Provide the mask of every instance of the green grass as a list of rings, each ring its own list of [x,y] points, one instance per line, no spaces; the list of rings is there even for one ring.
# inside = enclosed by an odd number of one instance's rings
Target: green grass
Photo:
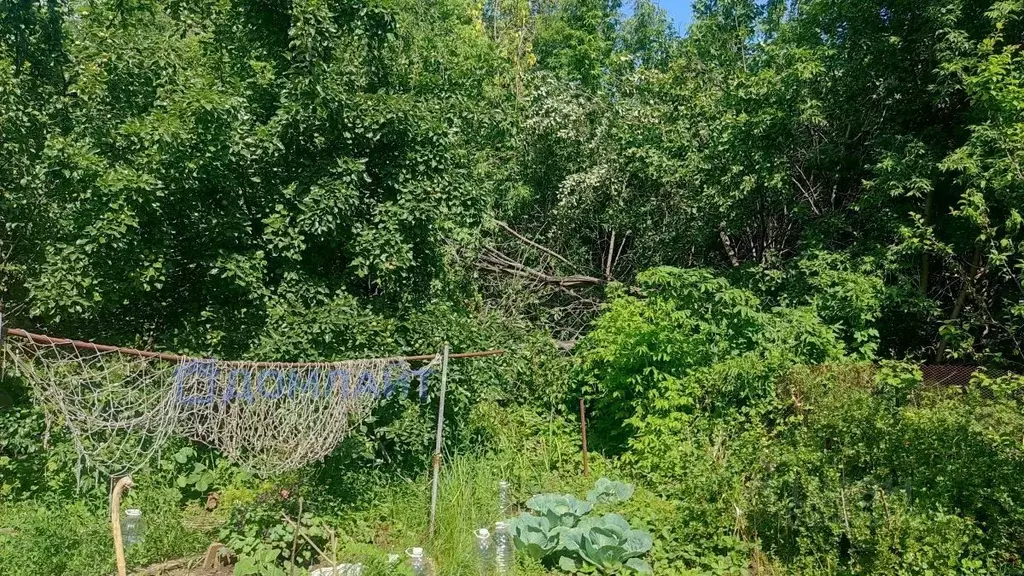
[[[371,542],[382,550],[403,555],[406,547],[423,546],[435,561],[438,575],[479,575],[479,568],[474,531],[484,526],[493,532],[494,523],[501,519],[498,501],[498,483],[507,479],[511,484],[513,503],[521,503],[535,493],[549,491],[562,491],[582,494],[598,476],[587,478],[582,475],[580,451],[572,433],[560,420],[529,416],[525,422],[506,414],[502,430],[492,430],[489,453],[453,455],[443,460],[439,482],[439,495],[434,539],[429,538],[430,472],[424,473],[413,481],[388,485],[369,508],[359,513],[341,515],[340,530]],[[518,574],[525,576],[547,573],[543,568],[520,559]],[[594,462],[595,474],[607,465],[598,457]]]
[[[105,509],[91,509],[82,500],[65,505],[43,505],[31,500],[0,505],[0,573],[4,576],[93,576],[111,574],[115,571],[109,512]],[[189,528],[182,522],[184,516],[176,501],[167,501],[159,491],[140,490],[134,497],[134,503],[143,509],[146,526],[145,542],[126,551],[129,566],[143,566],[166,559],[197,555],[211,542],[209,535]]]
[[[308,508],[339,534],[339,561],[360,561],[381,568],[387,553],[397,553],[404,560],[406,547],[423,546],[436,564],[438,576],[480,574],[474,531],[482,527],[492,530],[499,517],[498,481],[510,480],[514,502],[522,503],[533,494],[552,490],[582,494],[598,476],[582,477],[579,448],[574,431],[558,418],[540,417],[528,411],[483,406],[482,419],[495,427],[487,432],[487,450],[448,455],[442,460],[435,537],[429,536],[430,470],[426,470],[406,482],[377,470],[347,470],[353,486],[376,486],[354,500],[339,499],[333,486],[306,485]],[[4,576],[32,576],[45,575],[90,576],[113,573],[114,567],[108,512],[99,500],[89,505],[81,501],[69,504],[24,501],[0,505],[0,528],[11,532],[0,533],[0,573]],[[147,525],[146,542],[128,550],[128,566],[137,568],[169,559],[199,555],[217,536],[217,524],[226,520],[238,494],[246,495],[236,505],[250,503],[263,492],[231,489],[222,492],[223,505],[212,516],[194,501],[186,508],[176,487],[161,484],[155,477],[141,478],[136,489],[129,493],[129,505],[142,507]],[[545,574],[543,567],[522,561],[518,573],[523,576]],[[200,530],[193,521],[196,515],[219,521]],[[600,473],[604,461],[594,458],[595,475]],[[260,488],[274,493],[275,480]],[[371,573],[389,573],[372,568]]]

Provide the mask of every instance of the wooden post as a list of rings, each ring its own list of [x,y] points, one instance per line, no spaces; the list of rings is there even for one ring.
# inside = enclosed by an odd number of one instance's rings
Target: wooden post
[[[298,501],[299,506],[298,509],[298,516],[293,535],[293,539],[291,549],[291,555],[289,567],[289,576],[293,576],[296,560],[297,544],[301,529],[302,516],[303,512],[303,500],[302,496],[299,496]]]
[[[0,301],[0,377],[2,377],[4,373],[3,371],[5,356],[3,345],[6,334],[6,327],[4,313],[4,306],[3,301]]]
[[[122,493],[133,486],[132,478],[126,476],[117,481],[113,489],[111,499],[111,520],[118,576],[127,576],[126,562],[124,553],[124,549],[120,524],[120,504]]]
[[[433,540],[435,529],[440,462],[441,455],[445,400],[447,383],[449,350],[449,346],[446,342],[443,349],[442,362],[442,373],[435,444],[435,450],[433,456],[433,472],[429,521],[429,538]]]
[[[582,450],[583,470],[584,476],[589,476],[588,447],[587,442],[586,419],[584,399],[580,398],[579,404],[580,408],[581,429],[582,445]]]

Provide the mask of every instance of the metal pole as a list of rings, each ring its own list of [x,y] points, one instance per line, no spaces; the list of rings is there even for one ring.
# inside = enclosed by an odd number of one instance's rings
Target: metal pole
[[[442,358],[442,374],[436,434],[435,449],[433,457],[433,472],[431,498],[429,522],[429,536],[432,541],[435,531],[436,511],[442,441],[442,437],[444,418],[444,411],[448,371],[449,346],[446,342],[444,346]]]
[[[589,476],[588,448],[587,441],[586,418],[585,412],[584,399],[580,398],[579,404],[580,408],[581,431],[582,441],[582,452],[583,470],[584,476]]]

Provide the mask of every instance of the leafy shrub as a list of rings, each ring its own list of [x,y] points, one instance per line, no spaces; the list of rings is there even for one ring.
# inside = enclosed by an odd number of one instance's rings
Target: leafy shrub
[[[58,509],[49,509],[33,504],[8,505],[0,507],[0,524],[4,529],[0,533],[0,573],[11,576],[33,576],[39,574],[58,574],[72,576],[89,576],[99,573],[113,572],[112,545],[108,520],[102,514],[90,512],[81,502]]]
[[[303,533],[307,536],[323,551],[326,534],[321,527],[324,520],[305,510],[300,516],[296,499],[284,491],[266,492],[249,505],[239,505],[232,509],[230,520],[220,529],[220,540],[237,555],[236,575],[241,576],[260,574],[269,576],[282,575],[291,567],[308,567],[316,561],[314,550],[304,537],[296,539],[294,524],[284,520],[285,514],[301,527]],[[292,554],[293,542],[296,542],[295,555]]]
[[[629,446],[640,461],[646,459],[643,436],[654,435],[650,441],[656,448],[662,435],[675,436],[696,417],[728,418],[766,411],[774,399],[774,378],[788,367],[800,363],[818,363],[843,359],[845,348],[832,329],[821,322],[811,307],[765,310],[758,298],[748,291],[732,287],[726,280],[706,270],[660,267],[638,275],[641,294],[614,293],[610,304],[580,345],[578,376],[585,394],[590,397],[596,447],[621,451]],[[665,460],[660,452],[650,454],[651,462]]]
[[[878,348],[879,331],[877,327],[886,293],[885,285],[878,271],[879,263],[870,258],[856,259],[842,253],[811,250],[778,271],[756,269],[748,276],[751,289],[765,298],[773,306],[785,308],[808,307],[843,340],[851,354],[861,359],[873,359]]]
[[[621,456],[621,463],[666,503],[630,504],[631,517],[655,534],[650,556],[655,572],[707,571],[738,574],[753,565],[801,573],[978,573],[1020,571],[1024,493],[1016,479],[1024,475],[1024,419],[1019,382],[978,376],[968,389],[923,387],[919,368],[889,361],[874,367],[850,363],[848,346],[863,357],[872,353],[854,334],[829,323],[841,318],[860,317],[858,332],[869,336],[876,308],[875,283],[862,284],[850,302],[795,298],[770,309],[754,295],[704,271],[661,268],[641,274],[641,292],[618,293],[581,344],[577,377],[591,398],[593,446]],[[808,286],[823,282],[839,291],[847,281],[845,264],[827,259],[808,264],[800,273]],[[844,316],[843,305],[860,307]],[[826,271],[834,263],[839,276]]]
[[[32,576],[43,574],[74,576],[92,576],[114,572],[109,512],[103,504],[92,509],[83,501],[46,507],[34,502],[22,502],[0,505],[0,574],[7,576]],[[198,554],[209,542],[209,538],[183,525],[177,499],[161,493],[152,492],[141,496],[134,494],[131,506],[143,508],[147,529],[144,541],[125,550],[129,566],[139,566],[186,555]]]

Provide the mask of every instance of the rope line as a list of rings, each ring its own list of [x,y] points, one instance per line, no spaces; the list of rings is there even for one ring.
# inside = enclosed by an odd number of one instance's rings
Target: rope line
[[[164,353],[102,344],[66,338],[49,336],[12,328],[6,330],[5,334],[29,340],[35,343],[53,346],[69,346],[101,352],[116,352],[124,355],[159,359],[171,362],[179,362],[197,359],[192,357],[170,353]],[[242,361],[222,361],[218,363],[234,363],[262,367],[307,367],[322,366],[325,362],[285,362],[261,361],[250,362]],[[507,353],[503,348],[483,351],[458,353],[448,355],[450,359],[476,358],[500,355]],[[425,354],[423,355],[385,357],[379,359],[384,361],[409,362],[433,360],[437,354]],[[337,362],[326,362],[332,364]]]

